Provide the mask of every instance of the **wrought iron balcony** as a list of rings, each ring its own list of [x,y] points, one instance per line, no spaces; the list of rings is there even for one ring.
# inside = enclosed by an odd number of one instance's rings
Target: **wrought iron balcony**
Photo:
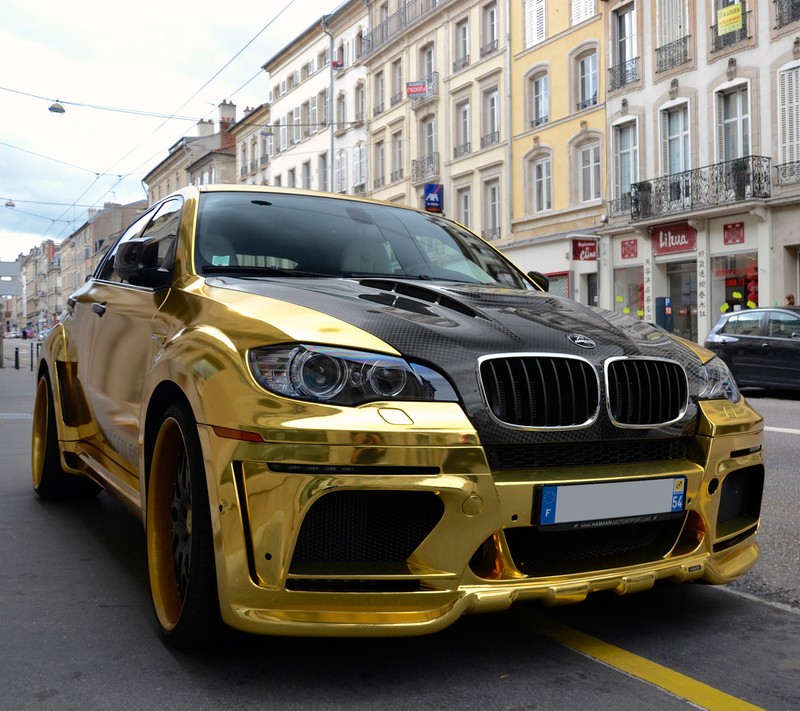
[[[412,182],[417,183],[421,182],[427,179],[438,175],[439,169],[439,153],[435,152],[423,156],[416,160],[412,160]]]
[[[482,230],[481,235],[482,238],[488,241],[496,240],[500,238],[501,234],[501,227],[498,226]]]
[[[749,38],[749,34],[748,30],[750,10],[744,10],[745,4],[741,2],[742,12],[742,28],[721,34],[719,32],[720,25],[711,25],[712,36],[711,41],[711,51],[715,52],[745,41]]]
[[[689,37],[686,36],[678,40],[665,45],[656,49],[656,72],[659,73],[684,64],[689,61]]]
[[[384,176],[380,176],[375,178],[373,182],[373,189],[379,189],[385,186],[385,180]]]
[[[497,51],[499,44],[497,39],[495,39],[483,45],[480,49],[480,57],[483,58]]]
[[[549,115],[544,115],[535,118],[530,121],[531,127],[535,127],[549,123]]]
[[[470,154],[471,150],[471,144],[469,141],[454,148],[454,159],[456,159],[464,156]]]
[[[483,149],[500,142],[500,135],[499,131],[495,131],[481,137],[481,148]]]
[[[636,220],[676,213],[691,211],[753,199],[769,198],[771,194],[771,158],[758,156],[749,156],[641,182],[631,184],[631,219]]]
[[[391,172],[390,176],[391,182],[396,182],[403,179],[403,169],[401,168],[395,170]]]
[[[800,183],[800,161],[796,161],[778,165],[776,166],[777,178],[777,184],[782,185]]]
[[[403,98],[403,93],[399,92],[395,94],[390,98],[390,106],[393,107],[401,102]]]
[[[630,193],[626,193],[619,198],[609,201],[608,204],[609,213],[611,217],[616,217],[625,216],[630,217],[631,213],[631,197]]]
[[[780,28],[795,21],[800,20],[800,0],[774,0],[776,7],[776,27]]]
[[[381,103],[377,104],[373,107],[373,115],[374,117],[378,116],[384,112],[384,105],[381,101]]]
[[[362,43],[362,58],[392,41],[410,27],[428,16],[438,9],[448,4],[454,0],[408,0],[394,13],[375,26],[371,31],[364,35]]]
[[[638,58],[634,58],[612,67],[608,70],[609,74],[609,90],[612,91],[633,83],[638,80]]]
[[[469,66],[470,62],[469,54],[457,59],[453,62],[453,72],[455,73]]]
[[[596,93],[590,97],[585,98],[579,101],[576,105],[576,110],[580,111],[595,105],[598,103],[597,95]]]
[[[424,93],[412,95],[411,100],[412,108],[417,108],[432,98],[438,96],[439,92],[439,72],[433,72],[427,76],[423,77],[420,81],[425,82],[426,88]]]

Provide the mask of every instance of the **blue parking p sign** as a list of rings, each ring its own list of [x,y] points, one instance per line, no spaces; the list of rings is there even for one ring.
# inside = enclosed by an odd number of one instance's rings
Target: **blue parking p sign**
[[[424,190],[425,210],[429,212],[439,213],[443,213],[443,186],[440,184],[424,184]]]

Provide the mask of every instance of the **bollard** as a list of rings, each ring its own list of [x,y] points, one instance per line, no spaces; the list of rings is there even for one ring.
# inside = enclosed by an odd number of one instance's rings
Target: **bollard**
[[[30,347],[30,370],[33,371],[34,355],[34,344],[35,343],[31,342]]]
[[[19,347],[15,347],[15,369],[19,370]]]

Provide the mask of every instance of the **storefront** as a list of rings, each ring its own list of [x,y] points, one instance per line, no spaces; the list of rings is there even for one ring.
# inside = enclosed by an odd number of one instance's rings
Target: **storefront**
[[[764,255],[759,255],[758,236],[763,229],[760,223],[749,217],[735,220],[725,219],[706,221],[701,229],[685,221],[651,227],[647,233],[640,232],[617,235],[611,238],[613,294],[608,294],[616,311],[653,322],[675,334],[694,342],[701,342],[721,314],[732,309],[752,308],[759,305],[760,261],[764,262]]]

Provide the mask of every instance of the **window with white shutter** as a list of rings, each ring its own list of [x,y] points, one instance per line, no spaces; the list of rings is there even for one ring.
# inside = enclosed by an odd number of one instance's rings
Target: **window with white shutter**
[[[779,143],[779,163],[791,163],[800,161],[800,64],[783,69],[778,72],[778,121]]]
[[[525,45],[527,49],[543,41],[546,36],[546,0],[525,0],[524,8],[525,12]]]
[[[595,6],[596,0],[572,0],[572,25],[578,24],[594,16],[595,14]]]

